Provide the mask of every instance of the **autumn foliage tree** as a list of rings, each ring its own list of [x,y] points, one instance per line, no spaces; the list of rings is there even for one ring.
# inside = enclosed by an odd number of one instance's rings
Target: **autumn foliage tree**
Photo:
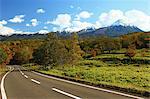
[[[84,53],[81,49],[79,44],[78,35],[77,33],[72,33],[71,38],[70,42],[71,40],[70,47],[70,51],[69,52],[71,53],[72,57],[69,58],[72,58],[72,62],[75,62],[81,59],[83,58],[81,57],[85,54]]]
[[[0,48],[0,69],[2,65],[3,67],[5,60],[6,62],[7,56],[7,55],[4,50]]]
[[[67,50],[64,45],[57,36],[57,35],[53,33],[49,33],[47,38],[44,44],[39,47],[39,48],[34,51],[33,56],[35,62],[42,65],[48,66],[48,65],[52,67],[52,66],[64,64],[68,62],[67,58],[68,58]]]
[[[16,52],[15,51],[15,56],[14,54],[12,61],[11,59],[12,63],[13,64],[22,64],[29,63],[29,61],[32,57],[32,55],[30,49],[26,46],[22,48]]]
[[[125,56],[128,56],[130,59],[131,61],[131,58],[135,56],[136,54],[136,47],[133,43],[132,45],[129,45],[127,51],[126,50]]]

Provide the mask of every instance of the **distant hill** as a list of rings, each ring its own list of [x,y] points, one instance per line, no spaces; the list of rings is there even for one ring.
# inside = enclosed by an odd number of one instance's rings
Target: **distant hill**
[[[25,39],[42,39],[47,37],[47,34],[40,34],[36,33],[34,34],[15,34],[8,36],[4,36],[0,35],[0,39],[1,41],[12,40]]]
[[[7,37],[8,36],[0,35],[0,41]]]
[[[88,30],[90,29],[85,30],[85,29],[78,32],[78,33],[80,37],[95,36],[105,35],[108,36],[115,37],[126,34],[136,32],[144,32],[142,30],[137,27],[133,26],[127,25],[120,20],[117,21],[110,26],[97,29],[94,29],[90,28],[91,31]]]

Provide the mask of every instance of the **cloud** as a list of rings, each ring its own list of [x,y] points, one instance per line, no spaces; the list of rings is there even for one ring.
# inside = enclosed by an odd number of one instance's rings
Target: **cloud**
[[[112,10],[107,13],[103,13],[99,16],[99,20],[98,20],[100,23],[101,24],[104,26],[108,26],[112,24],[119,19],[122,19],[124,16],[122,11],[118,10]]]
[[[72,22],[73,26],[71,28],[73,29],[71,30],[77,31],[87,28],[95,26],[91,23],[87,22],[75,21],[74,21]]]
[[[52,24],[60,27],[63,28],[69,27],[71,24],[71,16],[68,14],[61,14],[57,15],[56,19],[55,19],[52,21],[48,21],[47,24]]]
[[[83,22],[79,20],[70,20],[72,19],[70,15],[68,14],[60,14],[58,15],[57,15],[56,19],[52,21],[47,21],[46,24],[51,24],[56,26],[54,28],[53,26],[53,31],[65,31],[63,30],[68,31],[73,31],[71,32],[76,31],[78,31],[86,28],[95,27],[96,27],[97,29],[98,25],[100,26],[100,24],[96,24],[97,23],[93,24],[89,22],[83,21],[85,22]],[[81,18],[88,18],[93,14],[85,11],[84,11],[80,13],[79,16]]]
[[[45,29],[48,29],[48,27],[46,26],[42,27]]]
[[[15,23],[20,23],[24,21],[24,19],[22,19],[26,16],[24,15],[18,15],[8,21]]]
[[[143,30],[148,31],[150,31],[150,15],[148,15],[141,11],[135,10],[131,10],[126,12],[125,13],[125,17],[124,21],[125,19],[128,23],[128,24],[136,26]]]
[[[27,27],[31,25],[30,24],[26,24]]]
[[[31,22],[32,27],[33,26],[37,26],[39,22],[38,23],[37,19],[32,19]]]
[[[139,28],[145,31],[150,31],[150,16],[141,11],[137,10],[131,10],[124,12],[123,12],[120,10],[112,10],[107,13],[103,13],[99,16],[99,20],[97,20],[97,23],[101,24],[103,27],[112,25],[115,21],[120,20],[120,19],[124,21],[122,22],[125,22],[125,24],[138,27]]]
[[[80,18],[86,19],[91,17],[91,16],[94,14],[87,11],[83,11],[81,12],[77,15],[76,16],[76,20],[80,20]]]
[[[49,31],[45,29],[41,30],[37,33],[44,34],[49,33]]]
[[[14,33],[16,31],[14,29],[1,25],[0,26],[0,35],[10,35]]]
[[[1,22],[0,20],[0,25],[6,25],[7,23],[7,21],[3,20]]]
[[[20,31],[19,29],[19,31],[9,27],[5,26],[4,26],[0,24],[0,35],[6,35],[19,34],[34,34],[36,32],[30,32]]]
[[[73,9],[75,7],[72,5],[70,5],[70,8]]]
[[[46,23],[56,25],[53,27],[53,31],[64,31],[62,30],[71,31],[78,31],[83,29],[92,27],[97,28],[99,28],[109,26],[111,25],[118,20],[123,20],[121,21],[128,25],[135,26],[145,31],[150,31],[150,16],[141,11],[137,10],[131,10],[124,12],[120,10],[111,10],[108,12],[101,13],[97,20],[94,22],[93,23],[85,21],[82,21],[79,19],[83,18],[85,19],[91,17],[92,13],[88,12],[89,13],[82,11],[78,16],[78,20],[76,19],[77,17],[73,20],[70,19],[72,19],[70,15],[68,14],[62,14],[58,15],[56,19],[52,21],[49,21]]]
[[[38,8],[36,12],[39,13],[45,13],[45,10],[41,8],[39,10]]]
[[[38,25],[39,23],[40,22],[36,19],[32,19],[30,20],[31,24],[26,24],[27,27],[32,26],[34,27]]]

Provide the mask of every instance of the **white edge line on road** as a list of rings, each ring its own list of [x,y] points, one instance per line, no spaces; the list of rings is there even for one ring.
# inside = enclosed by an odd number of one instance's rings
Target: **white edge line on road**
[[[10,72],[14,70],[14,67],[13,69],[7,72],[3,77],[1,81],[1,91],[2,99],[7,99],[6,91],[5,90],[4,85],[4,81],[6,77]]]
[[[35,83],[40,84],[40,82],[36,80],[32,79],[30,80]]]
[[[81,98],[71,94],[58,89],[54,88],[52,88],[52,90],[60,93],[70,97],[76,99],[83,99]]]
[[[28,76],[26,75],[23,76],[26,78],[28,78]]]
[[[62,79],[50,76],[46,75],[36,72],[32,71],[32,72],[41,76],[53,79],[65,82],[77,85],[85,87],[92,89],[98,90],[106,92],[115,94],[124,96],[137,99],[145,99],[141,97],[140,97],[127,94],[115,91],[105,89],[92,86],[79,83],[75,82]]]

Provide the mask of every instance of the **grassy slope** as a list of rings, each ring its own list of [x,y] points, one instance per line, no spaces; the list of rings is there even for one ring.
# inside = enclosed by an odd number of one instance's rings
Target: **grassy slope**
[[[101,84],[115,86],[123,88],[134,89],[140,91],[146,91],[150,92],[150,66],[145,64],[134,64],[110,63],[105,63],[99,60],[99,59],[108,58],[120,58],[118,59],[128,58],[123,55],[125,54],[104,54],[91,58],[93,60],[84,60],[79,62],[74,66],[61,66],[55,67],[52,69],[48,71],[39,71],[43,73],[56,75],[61,76],[71,77],[76,79],[80,79],[86,81],[96,84]],[[150,60],[150,53],[149,55],[150,49],[147,53],[146,51],[144,58],[142,55],[142,50],[137,50],[137,53],[135,57],[134,55],[134,59],[146,59]],[[124,52],[124,50],[123,50],[120,52]]]
[[[150,67],[147,65],[143,65],[139,67],[133,66],[134,65],[122,66],[106,66],[105,62],[104,64],[103,62],[103,66],[98,65],[98,62],[96,64],[95,61],[94,62],[96,65],[101,67],[91,66],[87,65],[89,66],[79,66],[81,65],[75,66],[69,66],[57,67],[48,71],[40,71],[47,74],[53,74],[62,76],[66,76],[75,78],[80,79],[87,81],[89,81],[96,84],[101,84],[112,85],[124,88],[129,88],[144,91],[150,91],[150,71]]]

